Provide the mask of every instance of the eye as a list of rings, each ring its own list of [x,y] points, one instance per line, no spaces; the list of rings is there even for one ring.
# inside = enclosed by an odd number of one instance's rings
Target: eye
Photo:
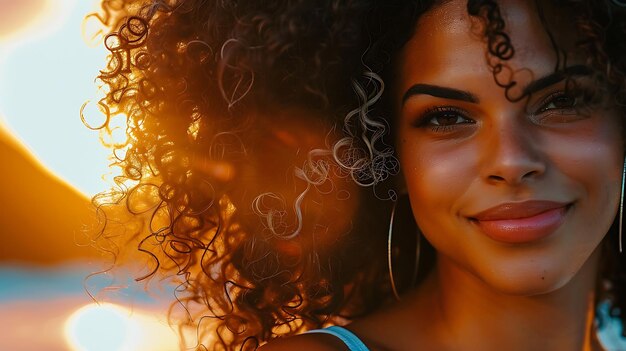
[[[558,91],[548,95],[537,106],[536,112],[531,114],[534,122],[540,125],[551,125],[575,122],[581,120],[588,118],[590,116],[588,110],[589,104],[585,102],[584,96],[581,91]]]
[[[467,113],[459,108],[453,107],[436,107],[428,110],[420,117],[416,124],[417,127],[429,127],[436,131],[442,130],[446,131],[459,125],[466,124],[473,124],[476,122],[467,117]]]
[[[541,104],[538,113],[542,113],[554,110],[572,110],[576,107],[577,103],[576,97],[563,91],[559,91],[552,94],[547,97]]]

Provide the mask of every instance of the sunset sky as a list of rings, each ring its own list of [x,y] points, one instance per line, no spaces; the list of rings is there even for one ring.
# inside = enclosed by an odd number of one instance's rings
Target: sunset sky
[[[0,255],[0,350],[97,351],[176,350],[178,341],[166,320],[165,304],[134,290],[123,293],[125,297],[114,304],[95,304],[85,291],[85,279],[90,273],[102,269],[99,256],[82,252],[74,237],[82,223],[69,203],[81,208],[88,205],[88,197],[107,188],[102,176],[109,173],[107,151],[99,142],[98,133],[90,130],[82,124],[79,113],[81,105],[97,96],[94,79],[104,62],[105,52],[91,35],[96,29],[82,19],[97,8],[93,0],[0,0],[0,144],[2,148],[4,180],[0,237],[5,239]],[[95,283],[106,286],[106,279],[94,279]],[[85,196],[81,196],[65,184],[79,189]]]
[[[99,142],[97,133],[86,128],[81,122],[79,112],[82,104],[96,96],[95,77],[104,64],[105,50],[90,37],[94,30],[82,22],[85,15],[97,9],[95,0],[0,0],[0,118],[49,169],[89,196],[106,189],[106,185],[101,178],[110,171],[107,165],[107,151]]]

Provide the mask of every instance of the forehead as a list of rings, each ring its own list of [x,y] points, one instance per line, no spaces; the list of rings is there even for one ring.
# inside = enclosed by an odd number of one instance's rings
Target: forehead
[[[462,77],[492,75],[491,69],[487,64],[487,50],[486,39],[483,34],[483,26],[481,21],[468,15],[466,1],[447,1],[431,10],[420,18],[416,25],[414,33],[400,53],[397,65],[400,85],[414,84],[416,79],[421,83],[440,83],[459,82]],[[506,63],[514,70],[530,70],[535,77],[553,72],[557,61],[557,56],[546,30],[532,1],[519,1],[511,0],[499,2],[501,14],[505,22],[505,31],[510,37],[516,54]],[[570,47],[568,38],[564,37],[563,20],[553,15],[554,11],[547,6],[542,10],[550,23],[549,30],[557,39],[561,48],[566,50]],[[573,57],[567,60],[573,63]]]

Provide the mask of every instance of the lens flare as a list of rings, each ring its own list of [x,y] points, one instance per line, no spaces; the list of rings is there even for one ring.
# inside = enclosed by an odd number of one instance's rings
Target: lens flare
[[[67,321],[65,327],[65,332],[67,340],[73,350],[80,351],[92,351],[123,350],[124,345],[128,343],[130,336],[129,334],[131,325],[129,313],[116,306],[107,304],[91,304],[81,308],[71,315]]]
[[[142,350],[165,351],[178,349],[178,340],[175,334],[165,322],[161,322],[156,318],[144,313],[129,310],[113,304],[98,304],[94,303],[82,307],[74,312],[65,322],[65,340],[72,351],[131,351]]]

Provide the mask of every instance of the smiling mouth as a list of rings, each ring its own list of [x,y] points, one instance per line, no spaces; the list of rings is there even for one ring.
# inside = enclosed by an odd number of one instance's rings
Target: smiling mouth
[[[469,220],[473,223],[485,234],[496,241],[513,244],[518,244],[531,242],[539,240],[549,236],[557,230],[562,225],[569,210],[572,206],[571,202],[568,204],[540,201],[534,201],[517,204],[505,204],[483,212],[474,217],[469,217]]]

